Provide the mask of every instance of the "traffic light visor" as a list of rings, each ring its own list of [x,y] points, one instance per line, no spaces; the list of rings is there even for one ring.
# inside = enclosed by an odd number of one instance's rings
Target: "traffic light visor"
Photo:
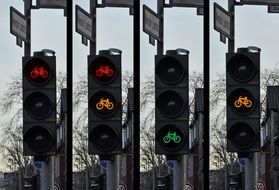
[[[240,123],[236,123],[232,126],[230,128],[228,132],[228,137],[233,145],[240,149],[247,149],[251,147],[254,143],[256,140],[256,134],[252,126],[251,127],[248,123],[242,122],[238,122]]]
[[[156,69],[156,74],[158,75],[161,81],[167,84],[172,85],[179,83],[184,77],[185,75],[185,70],[182,64],[176,58],[169,56],[164,58],[156,65],[155,71]]]
[[[242,88],[237,88],[229,94],[229,98],[227,99],[228,103],[228,104],[235,113],[241,115],[246,115],[250,113],[255,110],[256,104],[255,99],[251,92],[246,89]]]
[[[36,119],[42,120],[43,119],[47,118],[51,113],[53,109],[54,108],[52,103],[48,96],[41,92],[36,92],[29,94],[29,95],[24,102],[24,107],[27,111],[30,116]]]
[[[157,140],[163,148],[169,151],[176,151],[178,150],[184,145],[185,137],[181,130],[176,126],[171,124],[170,124],[163,126],[158,132],[156,136]],[[186,128],[186,125],[185,126]]]
[[[170,91],[166,91],[159,95],[156,101],[156,105],[161,113],[162,114],[166,117],[169,118],[175,118],[181,115],[185,109],[186,108],[185,103],[181,96],[177,93],[173,91],[169,90]]]
[[[97,83],[102,84],[109,84],[116,78],[117,72],[116,68],[113,63],[109,58],[102,56],[100,56],[93,60],[91,64],[90,65],[89,72],[90,74]]]
[[[37,58],[32,58],[34,59],[30,59],[25,66],[24,70],[24,74],[27,78],[33,85],[40,86],[47,84],[51,77],[51,70],[48,65],[43,59]]]
[[[50,131],[48,131],[45,127],[37,125],[29,129],[25,135],[25,140],[27,143],[27,144],[32,151],[40,153],[43,153],[49,150],[54,142],[54,139],[52,139],[53,136]]]
[[[100,151],[104,151],[107,152],[113,150],[114,148],[118,143],[118,135],[116,131],[110,126],[103,124],[96,126],[91,132],[89,138],[89,139],[94,146],[94,147]]]
[[[90,102],[90,107],[96,115],[97,115],[102,118],[106,118],[110,117],[114,115],[117,109],[117,105],[118,106],[115,98],[112,94],[106,91],[99,91],[92,96]]]
[[[229,73],[233,79],[239,82],[247,82],[251,80],[255,75],[256,73],[256,69],[252,61],[245,55],[241,54],[237,54],[229,60],[228,64],[228,68],[227,68]]]

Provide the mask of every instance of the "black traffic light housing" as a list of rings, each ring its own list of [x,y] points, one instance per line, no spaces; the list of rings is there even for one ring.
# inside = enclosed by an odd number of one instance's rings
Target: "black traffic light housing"
[[[88,55],[88,111],[89,119],[88,136],[89,140],[88,146],[89,154],[100,155],[107,155],[120,154],[122,150],[122,117],[121,74],[121,53],[115,54],[115,49],[111,49],[107,50],[101,50],[98,55]]]
[[[158,154],[171,156],[185,154],[188,152],[189,142],[188,144],[189,139],[188,134],[189,134],[188,123],[189,118],[188,81],[188,56],[189,52],[186,50],[178,49],[176,50],[168,50],[165,55],[156,55],[155,58],[155,153]]]
[[[261,108],[260,101],[260,51],[254,51],[248,47],[249,48],[238,48],[237,53],[226,53],[226,79],[227,83],[226,87],[227,101],[227,152],[236,152],[243,153],[256,152],[260,150],[260,113]]]
[[[56,152],[56,56],[47,56],[45,52],[41,51],[42,52],[34,52],[34,56],[29,56],[23,57],[22,73],[23,81],[23,154],[30,156],[39,156],[54,155]]]

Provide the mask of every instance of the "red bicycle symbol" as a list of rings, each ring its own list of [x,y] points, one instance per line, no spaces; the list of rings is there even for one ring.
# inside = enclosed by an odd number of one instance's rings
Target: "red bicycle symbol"
[[[107,65],[106,66],[100,65],[99,69],[96,70],[96,76],[99,77],[103,77],[101,76],[105,75],[109,77],[111,77],[113,74],[114,73],[112,69]]]
[[[35,66],[34,68],[30,73],[31,78],[35,79],[36,78],[39,76],[43,78],[47,78],[48,76],[48,71],[43,67],[45,66]]]

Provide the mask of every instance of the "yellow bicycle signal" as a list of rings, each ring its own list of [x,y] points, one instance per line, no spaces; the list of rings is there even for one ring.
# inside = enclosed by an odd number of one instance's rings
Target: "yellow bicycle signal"
[[[96,104],[96,108],[99,110],[104,110],[102,109],[107,108],[108,110],[112,110],[114,107],[113,101],[112,103],[109,99],[108,97],[107,99],[101,98],[101,100]]]
[[[240,108],[242,106],[246,106],[244,107],[250,108],[252,105],[252,101],[247,98],[249,97],[245,96],[246,97],[239,96],[239,97],[238,99],[234,101],[234,105],[236,108]]]

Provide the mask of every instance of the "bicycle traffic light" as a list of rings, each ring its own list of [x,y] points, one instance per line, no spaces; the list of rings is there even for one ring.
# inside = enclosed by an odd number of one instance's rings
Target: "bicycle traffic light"
[[[237,53],[226,53],[226,73],[227,87],[226,91],[227,97],[227,152],[239,152],[245,153],[259,151],[260,147],[260,74],[260,53],[251,51],[249,48],[238,48]]]
[[[113,49],[108,50],[101,50],[98,55],[88,56],[88,103],[89,125],[88,129],[89,145],[89,154],[100,155],[109,155],[121,153],[122,147],[122,112],[121,79],[121,54],[113,54]]]
[[[34,57],[29,56],[23,57],[23,70],[22,74],[23,80],[23,155],[34,156],[54,155],[56,151],[56,62],[55,64],[56,58],[55,56],[46,56],[44,52],[34,52]]]
[[[180,54],[181,50],[177,49],[178,50],[168,50],[166,55],[156,55],[155,58],[155,150],[156,154],[175,155],[183,154],[187,153],[189,144],[188,141],[188,119],[189,115],[188,96],[188,50],[186,54]]]

